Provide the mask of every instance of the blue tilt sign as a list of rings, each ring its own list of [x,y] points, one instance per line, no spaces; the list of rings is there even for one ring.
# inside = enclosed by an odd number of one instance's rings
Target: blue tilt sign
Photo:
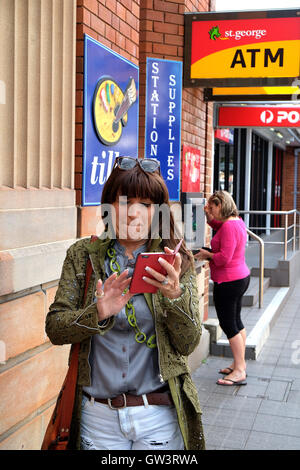
[[[162,174],[168,187],[170,200],[175,201],[180,200],[180,159],[181,151],[181,108],[182,86],[182,63],[178,61],[174,61],[151,58],[147,58],[146,101],[145,140],[145,158],[156,158],[160,161]]]
[[[139,82],[139,71],[138,67],[85,34],[84,67],[84,127],[82,201],[82,206],[99,205],[101,200],[102,188],[111,172],[116,156],[123,155],[138,157],[138,104]]]

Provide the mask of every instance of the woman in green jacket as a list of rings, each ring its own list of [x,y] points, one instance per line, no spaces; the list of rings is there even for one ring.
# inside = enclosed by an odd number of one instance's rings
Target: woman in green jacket
[[[170,208],[167,188],[160,174],[159,163],[156,159],[137,160],[130,157],[117,157],[114,168],[103,189],[101,202],[102,214],[105,230],[93,244],[89,239],[80,239],[68,249],[55,299],[49,310],[46,321],[46,331],[52,343],[58,345],[80,343],[79,363],[75,404],[72,421],[69,448],[86,449],[149,449],[153,450],[170,449],[200,450],[205,448],[198,395],[190,375],[187,359],[199,342],[201,333],[198,295],[196,277],[192,256],[183,243],[172,265],[161,258],[160,262],[167,272],[166,276],[149,268],[145,272],[144,281],[157,288],[157,293],[144,293],[132,295],[128,289],[138,254],[151,251],[172,253],[176,245],[174,221]],[[93,270],[84,302],[85,274],[88,257],[90,258]]]

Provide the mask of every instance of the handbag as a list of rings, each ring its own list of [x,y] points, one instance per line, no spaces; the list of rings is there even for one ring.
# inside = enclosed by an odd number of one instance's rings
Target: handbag
[[[68,371],[57,399],[56,405],[46,430],[41,448],[41,450],[66,450],[69,442],[71,421],[74,406],[78,367],[78,360],[80,347],[80,343],[72,344],[70,362]],[[85,282],[84,299],[85,300],[92,271],[92,267],[90,259],[88,259],[86,270]],[[97,241],[98,237],[92,235],[91,242]]]

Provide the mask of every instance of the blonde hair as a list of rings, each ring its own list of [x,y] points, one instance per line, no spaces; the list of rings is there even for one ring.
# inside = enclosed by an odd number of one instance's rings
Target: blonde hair
[[[218,190],[213,193],[208,199],[208,203],[213,203],[217,206],[221,205],[221,209],[220,214],[223,219],[226,219],[230,217],[238,217],[239,215],[238,210],[234,201],[231,195],[226,191]]]

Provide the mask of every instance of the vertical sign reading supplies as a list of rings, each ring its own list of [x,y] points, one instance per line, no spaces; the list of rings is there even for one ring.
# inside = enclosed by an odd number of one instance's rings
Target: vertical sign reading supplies
[[[157,158],[160,162],[162,175],[168,187],[170,200],[175,201],[180,200],[180,161],[181,139],[181,106],[182,84],[182,62],[151,58],[147,58],[146,101],[145,138],[145,158]]]

